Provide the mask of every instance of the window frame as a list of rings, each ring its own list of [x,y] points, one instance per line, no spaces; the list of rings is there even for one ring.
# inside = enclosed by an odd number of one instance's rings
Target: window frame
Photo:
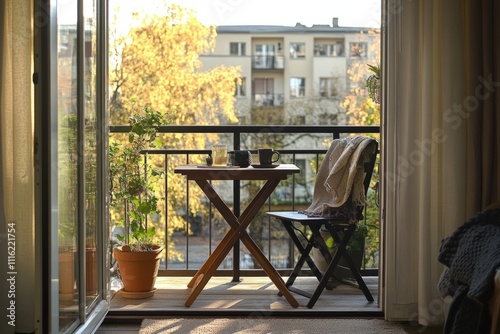
[[[291,60],[292,59],[305,59],[306,57],[306,43],[304,42],[290,42],[289,55]]]
[[[319,41],[314,41],[314,57],[345,57],[345,40],[323,40]],[[341,53],[337,53],[337,47],[340,48]],[[324,50],[325,54],[321,54],[323,48]]]
[[[350,42],[349,45],[349,57],[352,58],[359,59],[368,57],[368,43],[366,42]]]
[[[305,98],[306,82],[306,78],[304,77],[290,77],[289,82],[289,86],[290,92],[289,96],[293,99],[298,98]],[[299,81],[298,85],[295,84],[294,81]],[[297,94],[293,95],[293,91],[297,91]]]
[[[232,56],[246,56],[246,43],[244,42],[230,42],[229,49],[229,54]],[[236,46],[236,53],[233,53],[233,46]]]
[[[334,99],[339,97],[339,88],[338,86],[339,82],[339,78],[335,77],[320,77],[319,80],[319,96],[320,98],[329,99]],[[324,89],[326,92],[326,94],[322,94]],[[332,91],[335,90],[335,92]],[[324,85],[322,84],[325,83]]]
[[[240,98],[246,97],[247,96],[246,91],[247,91],[246,86],[246,77],[240,77],[241,83],[235,83],[235,97]]]

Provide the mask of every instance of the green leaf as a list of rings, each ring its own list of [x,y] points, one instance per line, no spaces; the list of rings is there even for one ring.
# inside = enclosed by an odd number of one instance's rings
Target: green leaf
[[[334,244],[334,240],[333,237],[330,236],[330,237],[325,240],[325,244],[326,244],[328,248],[333,248]]]

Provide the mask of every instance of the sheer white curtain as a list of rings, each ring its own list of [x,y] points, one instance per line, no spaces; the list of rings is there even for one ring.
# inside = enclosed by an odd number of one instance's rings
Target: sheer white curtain
[[[452,233],[473,213],[481,209],[498,196],[498,192],[479,188],[470,177],[482,168],[490,171],[489,180],[481,179],[482,184],[492,187],[498,185],[498,163],[488,166],[483,165],[477,148],[476,137],[481,128],[477,124],[477,118],[484,114],[484,83],[477,76],[470,76],[471,68],[475,66],[468,47],[477,36],[471,36],[471,13],[467,12],[469,1],[439,0],[387,0],[384,5],[383,80],[384,87],[383,114],[384,183],[383,199],[384,205],[383,260],[385,284],[382,296],[386,318],[393,320],[407,320],[424,325],[441,324],[444,319],[443,302],[436,287],[444,267],[437,261],[441,240]],[[498,92],[497,99],[489,118],[480,120],[482,127],[489,122],[498,123],[494,110],[498,113]],[[491,161],[498,161],[498,144],[493,144],[483,155],[493,154]],[[489,193],[490,197],[471,203],[473,194]],[[497,131],[494,135],[497,143],[499,137]]]
[[[34,290],[33,286],[34,268],[34,199],[33,126],[32,84],[33,62],[32,45],[32,1],[0,0],[0,152],[0,220],[1,268],[0,289],[2,293],[1,302],[1,333],[30,332],[35,331],[34,316]],[[15,292],[16,328],[8,325],[6,316],[10,314],[5,311],[13,299],[8,296],[11,286],[6,286],[7,273],[9,278],[15,277]],[[7,266],[7,242],[16,241],[15,253],[16,259],[13,267]]]

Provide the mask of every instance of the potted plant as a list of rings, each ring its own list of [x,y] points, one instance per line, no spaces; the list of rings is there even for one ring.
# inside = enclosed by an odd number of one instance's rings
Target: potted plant
[[[138,113],[133,107],[133,115],[129,118],[130,130],[128,134],[128,140],[124,143],[117,142],[110,144],[109,153],[110,164],[111,206],[116,211],[122,212],[122,219],[116,222],[123,233],[116,236],[120,244],[112,250],[118,265],[118,269],[123,285],[120,293],[126,298],[146,298],[152,296],[155,291],[154,287],[163,248],[155,239],[156,231],[151,221],[151,215],[159,215],[158,204],[158,199],[154,194],[154,185],[164,173],[148,163],[143,151],[153,147],[159,147],[161,144],[157,136],[158,127],[170,123],[165,119],[163,114],[145,105]]]
[[[381,70],[379,65],[378,64],[374,65],[368,64],[368,68],[372,73],[366,80],[366,87],[368,91],[369,96],[375,103],[380,104],[380,86]]]

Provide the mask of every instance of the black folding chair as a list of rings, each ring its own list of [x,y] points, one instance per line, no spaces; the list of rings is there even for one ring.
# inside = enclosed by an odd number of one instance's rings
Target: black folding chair
[[[311,216],[295,211],[273,212],[267,212],[268,215],[279,220],[283,225],[300,254],[299,260],[294,268],[285,285],[291,291],[309,298],[307,307],[312,308],[315,304],[325,288],[331,289],[330,278],[334,277],[334,273],[342,258],[368,301],[373,302],[374,300],[361,275],[359,270],[351,258],[346,248],[357,227],[360,220],[364,219],[363,214],[364,205],[356,208],[356,220],[354,223],[342,215],[334,217],[325,217]],[[317,278],[319,283],[313,293],[302,290],[292,286],[305,263],[307,263],[309,267]],[[374,139],[375,148],[374,153],[370,155],[369,161],[364,164],[364,170],[365,174],[363,183],[366,196],[370,183],[373,172],[376,159],[378,144]],[[323,273],[318,269],[310,255],[310,253],[313,247],[317,247],[327,262],[328,266],[327,270]],[[336,251],[332,259],[320,230],[327,230],[333,238],[337,246]],[[297,222],[309,228],[312,233],[308,237],[305,232],[295,226],[293,222]],[[299,237],[306,240],[305,247]]]

